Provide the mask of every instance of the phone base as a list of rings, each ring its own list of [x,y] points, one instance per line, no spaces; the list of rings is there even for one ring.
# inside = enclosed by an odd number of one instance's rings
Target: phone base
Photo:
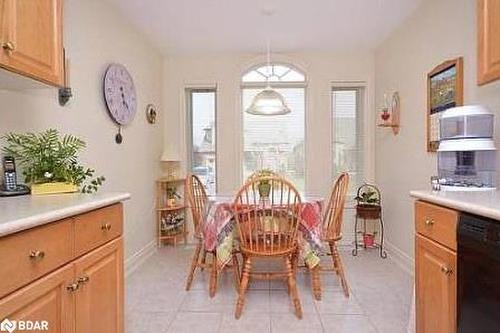
[[[24,185],[17,185],[16,189],[14,190],[7,190],[2,186],[0,186],[0,197],[6,197],[17,196],[26,195],[30,194],[30,190],[28,186]]]

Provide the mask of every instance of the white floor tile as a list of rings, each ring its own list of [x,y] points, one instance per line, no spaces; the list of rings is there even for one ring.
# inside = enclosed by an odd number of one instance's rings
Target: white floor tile
[[[315,301],[312,296],[309,272],[301,269],[296,276],[303,313],[303,320],[297,319],[284,281],[271,281],[251,280],[242,316],[239,320],[233,319],[237,297],[231,270],[220,274],[216,296],[211,299],[208,294],[209,271],[197,272],[190,291],[185,291],[185,282],[192,255],[193,247],[178,246],[177,248],[167,247],[162,248],[130,276],[126,280],[125,293],[125,323],[126,333],[159,332],[185,332],[189,333],[206,332],[242,332],[271,333],[316,332],[403,333],[407,325],[413,285],[413,278],[403,271],[389,259],[385,260],[380,259],[375,252],[361,251],[357,257],[352,257],[348,248],[341,251],[346,269],[352,296],[345,298],[337,276],[332,272],[322,272],[321,277],[323,294],[321,301]],[[254,268],[262,270],[281,269],[280,262],[264,261],[255,264]]]
[[[366,316],[362,315],[342,315],[322,314],[321,319],[325,332],[348,333],[376,333],[377,331]]]
[[[211,313],[189,312],[179,312],[173,320],[171,324],[168,328],[167,332],[176,333],[216,333],[220,331],[222,320],[222,314],[218,313]]]
[[[312,313],[304,314],[302,319],[298,319],[293,313],[279,313],[281,314],[271,313],[271,331],[274,333],[308,333],[323,332],[323,330],[319,316],[317,313]]]
[[[234,314],[224,314],[221,330],[220,333],[247,333],[251,332],[262,333],[267,333],[271,332],[271,321],[270,314],[256,313],[245,313],[241,318],[237,320],[234,318]]]

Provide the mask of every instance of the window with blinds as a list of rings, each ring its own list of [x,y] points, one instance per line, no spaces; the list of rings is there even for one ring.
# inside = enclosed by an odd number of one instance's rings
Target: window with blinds
[[[188,162],[192,173],[198,176],[205,187],[208,194],[216,194],[216,174],[217,176],[216,167],[216,89],[188,89],[186,95],[189,115],[188,134]]]
[[[305,76],[295,69],[282,64],[274,64],[270,66],[262,66],[246,73],[242,78],[243,143],[243,174],[244,180],[257,169],[270,169],[287,177],[301,191],[305,191]],[[286,103],[291,110],[290,114],[271,116],[254,115],[244,112],[250,105],[255,95],[262,90],[267,79],[272,83],[272,87],[283,96]]]
[[[349,195],[354,195],[358,187],[364,183],[364,141],[363,118],[363,112],[362,108],[363,104],[364,92],[364,88],[338,88],[334,87],[332,90],[332,115],[333,145],[333,175],[335,179],[340,172],[348,172],[350,175]]]

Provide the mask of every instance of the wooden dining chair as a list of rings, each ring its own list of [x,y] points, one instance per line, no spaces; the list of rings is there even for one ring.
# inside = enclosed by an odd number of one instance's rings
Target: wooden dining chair
[[[190,174],[186,179],[186,184],[185,188],[189,206],[191,211],[194,228],[194,236],[196,240],[196,246],[186,284],[186,291],[191,288],[192,283],[196,269],[198,268],[202,271],[206,268],[210,269],[209,292],[210,297],[214,297],[216,292],[218,276],[217,263],[217,254],[215,250],[207,252],[205,249],[203,235],[203,225],[208,203],[208,197],[203,184],[197,176]],[[240,277],[238,261],[234,253],[232,266],[234,271],[235,279],[235,284],[239,289],[239,281]],[[211,254],[211,262],[207,264],[206,261],[207,254]]]
[[[339,175],[334,184],[331,192],[328,204],[325,211],[323,222],[323,241],[328,243],[330,252],[328,254],[332,259],[333,267],[329,268],[322,268],[322,270],[334,271],[339,277],[345,296],[349,298],[349,289],[341,257],[336,244],[342,239],[342,231],[343,215],[349,182],[349,173],[343,173]],[[321,294],[321,290],[315,290],[313,294]],[[320,284],[316,284],[313,288],[320,288]]]
[[[238,320],[241,315],[250,278],[263,279],[283,279],[287,281],[287,286],[298,318],[302,318],[302,311],[296,283],[295,273],[292,267],[292,257],[297,248],[297,236],[300,219],[301,199],[299,193],[292,184],[282,178],[276,177],[263,177],[248,181],[237,193],[234,203],[234,210],[240,244],[240,248],[244,261],[241,281],[238,298],[236,305],[235,316]],[[266,272],[252,272],[252,263],[260,258],[275,258],[283,260],[286,269],[282,271]]]

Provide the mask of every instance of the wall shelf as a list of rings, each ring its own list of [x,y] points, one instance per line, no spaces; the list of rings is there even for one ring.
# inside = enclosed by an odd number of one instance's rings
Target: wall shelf
[[[381,123],[377,124],[378,127],[385,128],[391,128],[394,135],[398,135],[400,128],[400,97],[397,91],[392,94],[392,98],[390,107],[386,107],[384,112],[389,112],[390,115],[388,120]],[[390,109],[390,111],[386,110]]]

